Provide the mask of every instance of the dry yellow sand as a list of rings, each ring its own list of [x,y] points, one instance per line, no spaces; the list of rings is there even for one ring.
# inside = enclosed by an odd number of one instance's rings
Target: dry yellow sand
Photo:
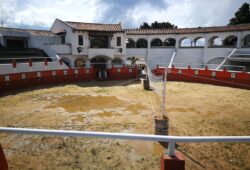
[[[161,113],[160,107],[161,99],[159,95],[153,91],[144,91],[139,83],[124,85],[124,82],[92,82],[90,83],[81,83],[70,85],[62,85],[54,87],[45,87],[38,89],[32,89],[20,92],[7,93],[0,97],[0,126],[56,129],[135,133],[154,134],[154,116]],[[159,155],[166,150],[156,142],[128,141],[104,139],[60,137],[0,134],[0,142],[3,146],[11,169],[108,169],[159,169]],[[250,91],[233,88],[178,82],[167,82],[167,111],[170,122],[169,135],[193,136],[224,135],[250,135]],[[195,144],[185,144],[179,143],[177,149],[186,156],[186,169],[250,169],[250,145],[241,143],[217,143]],[[153,112],[149,97],[153,104]]]

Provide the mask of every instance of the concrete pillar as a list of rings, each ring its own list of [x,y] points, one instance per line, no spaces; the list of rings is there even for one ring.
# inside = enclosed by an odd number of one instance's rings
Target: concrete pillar
[[[77,58],[73,57],[75,58],[71,57],[70,60],[70,67],[72,68],[76,68],[75,65],[75,59]]]
[[[178,50],[179,46],[179,35],[177,35],[175,36],[176,42],[175,46],[176,52]]]
[[[160,169],[163,170],[185,170],[185,163],[184,156],[179,152],[175,152],[175,156],[162,155],[160,162]]]
[[[150,56],[150,40],[148,34],[147,36],[147,43],[148,41],[147,46],[147,51],[146,62],[149,60]]]
[[[0,46],[4,46],[4,39],[2,34],[0,34]]]
[[[150,83],[148,79],[143,79],[141,80],[142,84],[144,90],[150,90]]]
[[[91,67],[91,63],[90,60],[87,60],[86,63],[86,68],[90,68]]]
[[[204,47],[203,59],[203,63],[201,64],[205,64],[206,59],[207,55],[208,41],[208,34],[205,34],[205,38],[204,36],[205,40]]]
[[[109,59],[107,61],[107,68],[112,68],[112,61],[113,60]]]
[[[242,37],[241,36],[241,32],[238,32],[237,39],[237,43],[236,47],[237,49],[241,48],[241,41]]]

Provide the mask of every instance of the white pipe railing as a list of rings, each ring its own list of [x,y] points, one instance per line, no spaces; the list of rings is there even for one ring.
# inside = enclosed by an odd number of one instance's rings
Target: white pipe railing
[[[172,55],[170,62],[168,66],[168,68],[172,68],[172,64],[176,54],[176,50],[175,50]]]
[[[98,132],[79,131],[67,130],[58,130],[40,129],[18,128],[17,128],[0,127],[0,133],[12,133],[16,134],[49,135],[61,136],[82,137],[88,137],[105,138],[114,139],[133,140],[154,141],[164,142],[168,142],[168,155],[170,156],[174,156],[175,144],[176,143],[183,143],[216,142],[250,142],[250,136],[184,136],[172,136],[154,135],[138,134],[120,133]]]
[[[220,70],[219,69],[227,60],[229,58],[237,51],[237,48],[235,48],[222,62],[216,69],[216,70]]]
[[[23,57],[19,57],[21,58],[15,57],[17,58],[14,57],[12,58],[0,58],[0,60],[13,60],[13,59],[17,60],[21,60],[26,59],[26,60],[31,59],[55,59],[53,58],[58,59],[57,57],[25,57],[27,58]]]

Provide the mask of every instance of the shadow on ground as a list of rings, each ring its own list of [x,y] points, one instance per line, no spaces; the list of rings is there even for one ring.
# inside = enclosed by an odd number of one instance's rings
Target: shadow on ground
[[[35,90],[39,90],[49,88],[58,87],[62,87],[68,85],[75,85],[81,87],[103,87],[120,86],[126,86],[135,84],[139,84],[141,83],[139,79],[134,79],[130,80],[122,80],[116,81],[118,80],[110,81],[99,81],[83,82],[67,83],[63,83],[53,84],[43,85],[32,87],[26,87],[19,89],[3,91],[4,92],[0,92],[0,97],[3,97],[9,95],[15,95],[22,92],[27,92]]]

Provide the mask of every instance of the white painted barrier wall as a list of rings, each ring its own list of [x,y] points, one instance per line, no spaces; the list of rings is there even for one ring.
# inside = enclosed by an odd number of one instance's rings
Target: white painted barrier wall
[[[25,72],[41,71],[52,70],[68,69],[68,67],[63,63],[61,66],[60,63],[57,61],[53,61],[55,62],[48,62],[47,67],[44,62],[36,62],[32,63],[32,67],[29,66],[29,63],[17,63],[16,68],[15,67],[14,69],[12,64],[1,64],[0,67],[0,75],[16,73]]]

